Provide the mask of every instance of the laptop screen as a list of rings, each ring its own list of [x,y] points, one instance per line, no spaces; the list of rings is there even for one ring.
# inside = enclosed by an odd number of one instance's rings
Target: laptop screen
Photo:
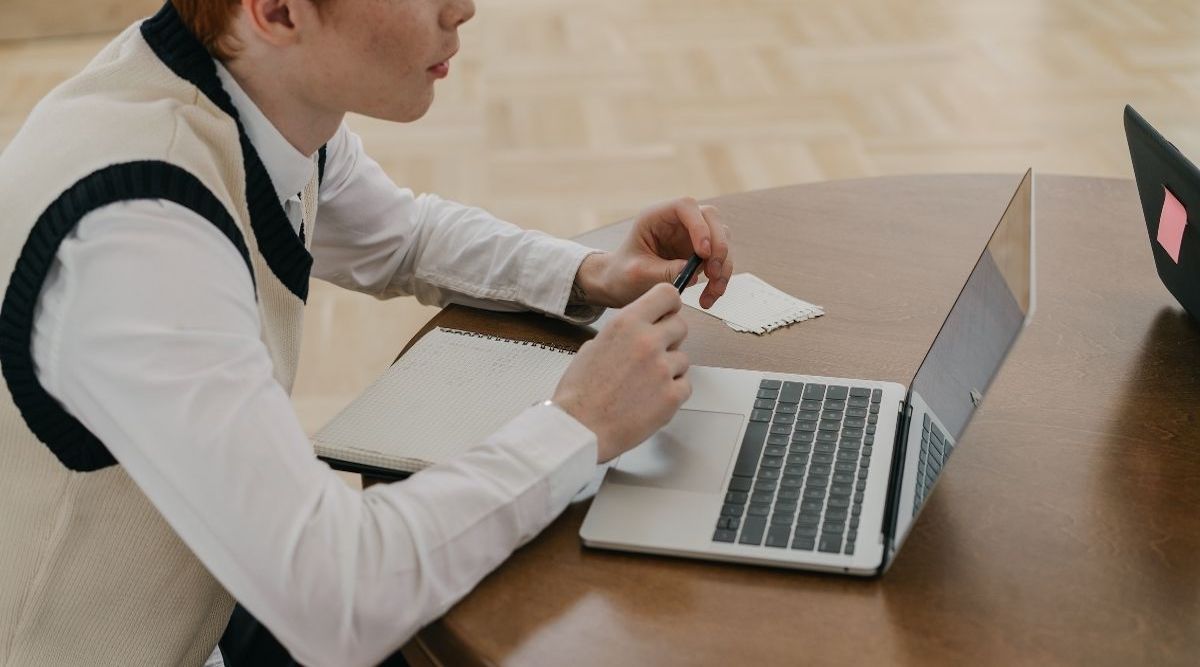
[[[899,548],[1018,334],[1033,311],[1033,265],[1032,172],[1027,172],[948,314],[910,386],[911,419],[901,452],[898,495],[894,500],[893,547]]]

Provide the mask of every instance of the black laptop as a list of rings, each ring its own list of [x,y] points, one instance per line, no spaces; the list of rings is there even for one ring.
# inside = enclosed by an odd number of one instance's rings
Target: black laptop
[[[1125,106],[1124,124],[1135,177],[1158,274],[1166,287],[1193,318],[1200,321],[1200,189],[1200,170],[1130,106]]]

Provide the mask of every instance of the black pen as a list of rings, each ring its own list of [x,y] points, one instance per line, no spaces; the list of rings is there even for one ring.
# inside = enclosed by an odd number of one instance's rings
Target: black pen
[[[674,281],[673,285],[681,294],[688,285],[697,269],[703,261],[697,254],[693,254],[682,271]]]

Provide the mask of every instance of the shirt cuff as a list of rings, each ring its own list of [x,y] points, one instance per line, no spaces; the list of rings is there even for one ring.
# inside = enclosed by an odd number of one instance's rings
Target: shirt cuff
[[[564,510],[570,501],[593,478],[597,457],[597,442],[595,434],[562,409],[552,405],[539,405],[527,409],[507,424],[502,430],[520,434],[521,445],[518,455],[532,467],[545,472],[548,486],[548,509],[550,518],[556,516]]]
[[[581,305],[568,307],[571,289],[580,266],[587,256],[602,251],[584,246],[575,242],[546,236],[539,243],[527,264],[522,277],[525,285],[529,286],[524,301],[531,308],[576,324],[588,324],[598,319],[605,310],[602,306]]]

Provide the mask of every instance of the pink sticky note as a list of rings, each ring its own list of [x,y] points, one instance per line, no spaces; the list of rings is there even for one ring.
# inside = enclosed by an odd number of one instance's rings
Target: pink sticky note
[[[1178,264],[1181,242],[1187,220],[1187,212],[1181,203],[1175,198],[1171,192],[1164,187],[1164,201],[1157,234],[1157,241],[1167,252],[1174,262]]]

